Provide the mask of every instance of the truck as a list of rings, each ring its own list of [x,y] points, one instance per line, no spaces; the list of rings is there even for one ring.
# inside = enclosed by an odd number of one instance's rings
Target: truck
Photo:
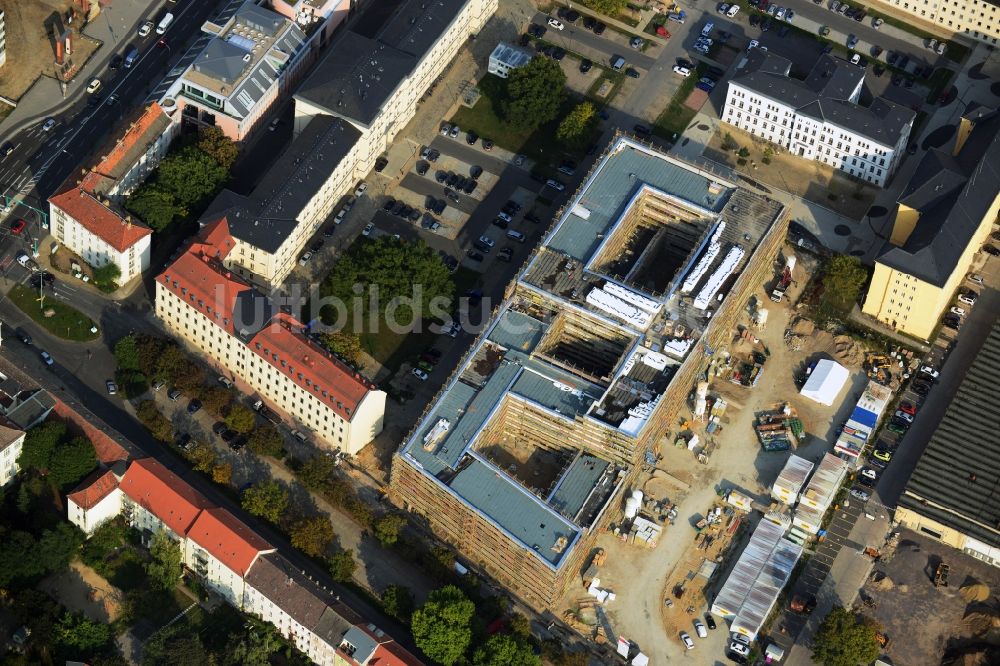
[[[934,587],[948,587],[948,578],[950,570],[950,566],[942,562],[937,565],[934,575]]]
[[[792,281],[792,273],[797,259],[793,255],[787,258],[781,274],[770,295],[770,299],[775,302],[781,302],[788,287]]]
[[[682,10],[677,12],[672,12],[667,15],[667,19],[680,24],[684,24],[686,21],[686,12]]]

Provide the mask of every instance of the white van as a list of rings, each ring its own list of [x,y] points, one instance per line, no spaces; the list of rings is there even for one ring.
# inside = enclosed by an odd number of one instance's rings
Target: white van
[[[614,56],[611,63],[612,67],[615,71],[621,71],[624,66],[626,62],[624,58],[620,56]]]
[[[714,28],[714,22],[708,22],[703,28],[701,32],[702,36],[709,36]]]
[[[513,230],[509,230],[506,232],[506,236],[511,239],[519,242],[524,244],[526,237],[523,233]]]
[[[156,28],[156,33],[159,35],[164,35],[174,19],[174,15],[171,13],[167,13],[159,23]]]

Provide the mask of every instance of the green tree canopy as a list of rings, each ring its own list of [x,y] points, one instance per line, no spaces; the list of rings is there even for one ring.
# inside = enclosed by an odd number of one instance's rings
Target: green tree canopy
[[[109,262],[101,266],[92,269],[92,278],[94,283],[111,291],[117,286],[117,282],[121,276],[121,272],[119,266],[115,263]]]
[[[227,666],[270,666],[270,657],[278,651],[282,644],[282,640],[273,624],[253,620],[249,620],[242,631],[231,635],[227,647],[224,662]]]
[[[186,209],[178,204],[175,196],[165,188],[152,183],[146,183],[126,198],[125,208],[135,215],[148,226],[156,231],[161,231],[167,228],[176,216],[182,216],[186,214]]]
[[[135,336],[128,335],[121,338],[115,343],[114,350],[114,354],[118,369],[139,370],[154,367],[155,364],[143,365],[140,353],[140,347],[139,342]]]
[[[824,666],[858,666],[858,664],[869,664],[880,655],[880,646],[876,638],[877,628],[874,624],[842,607],[834,607],[821,623],[813,639],[813,651],[812,658]]]
[[[322,338],[328,349],[332,352],[353,363],[358,363],[361,357],[362,350],[361,343],[359,336],[342,330],[323,335]]]
[[[204,386],[198,393],[199,398],[202,402],[204,409],[215,417],[222,417],[234,400],[234,395],[232,391],[221,386]]]
[[[199,637],[187,623],[177,623],[156,633],[143,645],[142,656],[142,666],[203,666],[212,663]]]
[[[187,207],[195,205],[214,194],[228,176],[228,169],[218,163],[214,157],[202,151],[196,145],[189,145],[167,155],[158,166],[156,174],[156,184],[172,194],[180,207]]]
[[[416,645],[430,658],[446,666],[451,666],[462,658],[471,642],[472,636],[471,624],[475,611],[475,606],[458,587],[449,585],[432,592],[423,606],[412,613],[411,629]]]
[[[328,456],[320,454],[313,457],[306,461],[297,473],[297,477],[307,489],[317,491],[325,491],[332,485],[332,476],[336,466],[332,456]]]
[[[308,555],[316,557],[322,556],[334,539],[334,533],[330,519],[324,516],[317,516],[301,519],[293,525],[290,534],[290,540],[292,545]]]
[[[244,405],[237,403],[233,403],[229,408],[225,420],[226,424],[232,429],[239,433],[244,434],[253,430],[256,423],[256,416],[254,411]]]
[[[154,400],[146,400],[139,403],[136,407],[136,417],[150,432],[155,438],[162,442],[170,442],[174,437],[174,429],[171,423],[160,411]]]
[[[281,456],[284,449],[284,441],[280,432],[271,423],[265,423],[253,429],[248,438],[248,445],[253,452],[259,455],[265,455],[277,458]]]
[[[847,311],[851,309],[857,300],[861,289],[868,277],[867,269],[862,265],[859,258],[846,255],[835,255],[828,260],[823,276],[824,300],[839,309]]]
[[[558,117],[562,105],[566,97],[565,86],[567,78],[559,63],[548,58],[534,58],[526,65],[511,72],[506,84],[507,98],[502,102],[504,118],[513,125],[526,128],[540,126]]]
[[[56,627],[56,641],[60,646],[73,652],[78,656],[88,656],[98,651],[109,643],[111,638],[110,625],[92,621],[80,614],[66,612],[62,617]]]
[[[374,532],[376,537],[383,547],[388,547],[394,545],[397,541],[400,533],[407,521],[405,517],[396,513],[391,513],[383,516],[376,520],[374,527]]]
[[[163,529],[154,534],[149,549],[151,560],[144,566],[151,583],[155,588],[163,590],[172,590],[178,583],[183,573],[181,554],[179,544],[172,539]]]
[[[495,634],[476,650],[473,659],[474,666],[541,666],[540,658],[534,653],[530,645],[526,642],[508,634]]]
[[[82,437],[77,437],[57,447],[52,454],[49,465],[49,479],[54,486],[60,489],[66,489],[75,485],[95,468],[97,464],[94,448],[90,441]]]
[[[581,144],[588,139],[597,117],[595,108],[591,102],[581,102],[560,122],[557,132],[557,138],[566,145],[576,146]]]
[[[351,580],[357,567],[357,563],[353,555],[353,551],[349,549],[337,549],[339,550],[328,558],[328,567],[332,577],[335,581],[342,582],[346,582]]]
[[[241,504],[244,509],[253,515],[261,517],[273,523],[279,523],[289,504],[289,494],[287,489],[274,480],[266,480],[253,484],[242,493]]]
[[[403,241],[386,236],[372,241],[357,242],[339,259],[321,287],[321,297],[326,298],[333,297],[343,304],[348,315],[354,311],[353,303],[356,297],[363,298],[364,313],[375,304],[379,314],[392,316],[395,323],[408,330],[415,320],[448,314],[454,294],[454,285],[451,275],[435,251],[422,241]],[[326,304],[319,312],[325,324],[332,325],[339,323],[336,309]],[[368,296],[374,288],[377,294],[377,305]],[[359,297],[355,290],[357,284],[364,288]]]
[[[409,589],[400,585],[389,585],[382,593],[380,598],[384,612],[404,623],[409,623],[414,607],[414,601],[413,596]]]
[[[200,129],[196,146],[199,150],[213,158],[216,163],[228,171],[236,160],[239,151],[234,141],[225,135],[219,127],[209,126]]]
[[[17,461],[21,469],[33,469],[43,472],[48,470],[52,455],[56,448],[67,435],[67,428],[64,422],[56,420],[48,420],[28,430]]]

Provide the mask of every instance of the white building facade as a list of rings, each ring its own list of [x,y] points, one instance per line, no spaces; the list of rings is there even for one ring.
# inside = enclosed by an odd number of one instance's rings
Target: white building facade
[[[493,51],[492,51],[488,61],[488,73],[492,74],[504,79],[508,78],[512,70],[525,66],[533,57],[531,53],[526,50],[511,45],[501,41]]]
[[[0,471],[0,487],[5,486],[14,478],[19,470],[17,460],[21,452],[26,433],[20,430],[0,425]]]

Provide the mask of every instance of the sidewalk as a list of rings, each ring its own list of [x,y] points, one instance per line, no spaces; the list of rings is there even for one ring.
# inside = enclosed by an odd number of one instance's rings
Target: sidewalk
[[[57,80],[49,77],[40,77],[18,102],[17,107],[0,122],[0,133],[8,137],[16,134],[42,117],[54,115],[67,109],[77,102],[84,93],[86,82],[106,69],[108,63],[119,45],[125,43],[134,34],[139,24],[147,19],[154,5],[148,0],[121,0],[112,8],[107,6],[100,15],[84,27],[82,34],[102,44],[96,52],[67,85],[65,98]]]

